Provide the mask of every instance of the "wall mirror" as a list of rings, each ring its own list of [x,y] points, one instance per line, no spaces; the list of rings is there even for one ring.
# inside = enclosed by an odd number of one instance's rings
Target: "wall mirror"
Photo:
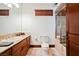
[[[21,13],[22,9],[21,6],[23,5],[19,4],[18,5],[20,6],[14,6],[16,5],[11,3],[9,4],[0,3],[0,35],[5,35],[10,33],[21,32],[21,19],[22,15],[21,17],[22,13],[21,15],[22,11]],[[1,12],[1,10],[2,10],[2,11]]]

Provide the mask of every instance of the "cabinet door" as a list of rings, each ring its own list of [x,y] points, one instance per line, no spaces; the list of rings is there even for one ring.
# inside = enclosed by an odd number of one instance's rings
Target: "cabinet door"
[[[23,44],[22,48],[21,52],[22,50],[21,55],[24,55],[22,56],[26,55],[29,49],[30,45],[30,36],[28,36],[28,37],[24,39],[22,44]]]
[[[20,44],[22,44],[21,51],[21,56],[23,56],[27,54],[27,43],[25,38],[22,43]]]
[[[22,47],[21,50],[22,48],[21,52],[22,50],[21,54],[22,56],[26,55],[29,49],[30,45],[30,36],[28,36],[28,37],[24,39],[22,44],[24,45]]]
[[[79,48],[79,4],[77,3],[70,3],[68,4],[67,5],[67,16],[66,14],[67,20],[67,55],[72,56],[72,55],[77,56],[79,56],[79,50],[78,52]]]
[[[21,49],[22,45],[20,41],[19,43],[12,47],[12,55],[15,56],[20,56],[21,54]]]

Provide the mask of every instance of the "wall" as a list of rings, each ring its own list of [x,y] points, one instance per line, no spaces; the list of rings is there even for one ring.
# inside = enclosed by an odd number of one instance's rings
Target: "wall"
[[[22,11],[22,31],[27,32],[29,32],[32,36],[32,43],[30,44],[40,44],[40,36],[49,36],[50,38],[49,42],[50,40],[50,44],[52,44],[53,41],[51,40],[54,39],[55,35],[55,21],[54,16],[35,16],[35,9],[53,9],[52,4],[23,4]]]

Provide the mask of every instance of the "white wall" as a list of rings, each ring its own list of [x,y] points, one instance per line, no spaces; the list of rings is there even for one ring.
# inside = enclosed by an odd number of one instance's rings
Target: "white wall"
[[[22,17],[22,31],[27,32],[29,32],[31,34],[32,38],[32,43],[30,44],[40,44],[40,40],[39,37],[42,36],[49,36],[50,37],[50,41],[49,39],[51,45],[53,41],[51,40],[54,39],[55,35],[55,21],[54,16],[35,16],[35,9],[52,9],[53,10],[52,4],[23,4],[22,11],[23,12]],[[38,41],[37,42],[37,40],[38,40]]]

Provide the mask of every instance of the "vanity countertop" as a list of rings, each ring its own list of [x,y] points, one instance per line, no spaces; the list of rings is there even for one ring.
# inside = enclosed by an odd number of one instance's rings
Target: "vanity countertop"
[[[29,36],[31,35],[26,34],[28,35],[23,35],[11,38],[0,41],[1,42],[12,42],[14,43],[8,46],[2,47],[0,47],[0,53],[4,52],[5,51],[10,48],[24,39]]]

